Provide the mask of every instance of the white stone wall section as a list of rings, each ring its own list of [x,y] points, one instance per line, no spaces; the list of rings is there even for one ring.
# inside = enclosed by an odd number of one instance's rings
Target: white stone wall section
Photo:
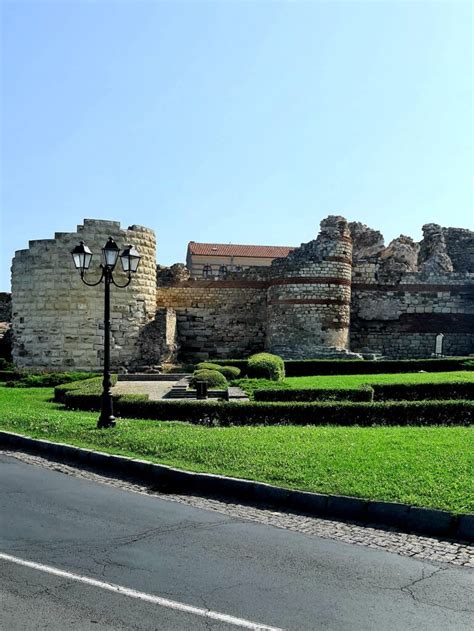
[[[100,370],[103,362],[103,283],[95,287],[87,287],[81,280],[74,266],[70,252],[82,239],[94,254],[87,278],[92,282],[100,277],[101,250],[110,235],[121,249],[131,243],[137,248],[142,258],[130,285],[125,290],[111,286],[111,361],[113,369],[128,368],[140,360],[138,339],[140,330],[154,318],[156,309],[156,240],[153,230],[135,225],[123,230],[118,222],[86,219],[73,233],[56,233],[54,239],[30,241],[28,249],[16,251],[12,266],[12,304],[13,360],[18,367],[32,367],[50,370]],[[115,274],[118,282],[123,283],[126,279],[118,261]]]

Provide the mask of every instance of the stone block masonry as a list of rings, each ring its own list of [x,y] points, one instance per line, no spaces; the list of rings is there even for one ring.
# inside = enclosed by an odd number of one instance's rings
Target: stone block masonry
[[[157,293],[157,308],[171,308],[176,312],[177,337],[179,344],[181,359],[186,360],[234,357],[243,357],[263,349],[265,340],[266,320],[267,316],[266,287],[264,283],[253,283],[242,280],[234,281],[223,281],[189,280],[170,287],[158,286]]]
[[[73,233],[57,233],[53,239],[30,242],[28,249],[17,252],[12,265],[12,309],[13,359],[18,366],[61,370],[68,369],[100,370],[102,363],[103,333],[103,287],[90,288],[82,284],[69,252],[82,238],[96,255],[89,276],[98,278],[100,251],[109,235],[121,246],[133,242],[143,256],[137,275],[126,290],[112,288],[112,362],[114,369],[133,369],[177,360],[190,361],[214,358],[240,358],[265,349],[288,359],[354,357],[376,352],[388,357],[430,357],[435,351],[436,335],[443,333],[443,355],[468,355],[474,353],[474,232],[430,224],[423,226],[423,239],[419,244],[403,234],[385,247],[382,233],[356,222],[349,223],[341,216],[331,216],[321,221],[321,230],[317,238],[292,250],[288,256],[274,260],[270,266],[250,268],[242,272],[228,272],[225,278],[192,279],[185,265],[176,264],[168,268],[156,266],[154,231],[136,225],[124,230],[115,222],[88,219]],[[8,318],[8,295],[0,303]]]
[[[354,283],[352,287],[351,319],[351,348],[356,351],[377,351],[387,356],[397,358],[407,358],[430,357],[435,351],[436,334],[444,333],[443,355],[468,355],[474,352],[474,274],[449,274],[441,276],[425,276],[418,273],[406,274],[401,283],[389,285]]]
[[[245,357],[253,352],[267,350],[287,358],[350,357],[357,353],[378,353],[391,358],[430,357],[435,350],[436,334],[444,333],[443,353],[447,355],[468,355],[474,352],[474,293],[473,252],[474,232],[428,224],[423,229],[424,238],[420,244],[402,235],[386,247],[381,233],[356,222],[348,224],[344,218],[332,215],[321,223],[321,231],[317,239],[295,249],[286,258],[276,259],[268,268],[254,268],[241,273],[229,273],[225,280],[191,280],[183,265],[159,271],[157,297],[159,307],[176,309],[177,339],[182,359],[233,358]]]
[[[352,259],[352,241],[347,222],[343,217],[331,216],[321,222],[321,231],[316,240],[304,245],[290,253],[286,258],[275,260],[270,268],[270,281],[267,294],[268,311],[265,349],[286,359],[300,359],[323,356],[330,352],[337,354],[348,352],[350,311]]]
[[[352,244],[347,222],[343,217],[332,216],[321,222],[321,232],[317,239],[291,252],[288,257],[274,260],[269,267],[249,269],[242,273],[230,273],[226,279],[206,281],[185,279],[178,268],[167,274],[160,270],[158,277],[157,306],[175,308],[177,315],[177,333],[181,359],[195,359],[245,357],[254,352],[265,350],[289,358],[348,356],[351,288]]]
[[[102,283],[96,287],[89,287],[83,284],[74,266],[70,252],[83,239],[94,254],[90,270],[86,275],[91,282],[100,276],[101,250],[109,236],[113,237],[121,249],[130,242],[135,245],[142,257],[138,270],[129,286],[125,290],[111,286],[111,360],[113,368],[130,367],[140,360],[139,333],[154,318],[156,309],[156,244],[153,230],[135,225],[123,230],[118,222],[87,219],[72,233],[56,233],[54,239],[29,241],[29,249],[17,251],[12,263],[12,308],[13,358],[16,366],[61,370],[100,370],[103,362],[103,320],[104,288]],[[124,282],[125,277],[117,262],[117,281]]]
[[[9,323],[11,320],[11,294],[4,292],[0,292],[0,323]]]

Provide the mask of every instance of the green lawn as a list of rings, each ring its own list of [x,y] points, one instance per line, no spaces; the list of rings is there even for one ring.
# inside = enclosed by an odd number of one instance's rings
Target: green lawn
[[[288,377],[279,382],[262,379],[241,379],[236,382],[250,394],[257,389],[271,388],[320,389],[355,389],[364,384],[396,384],[405,383],[409,384],[422,383],[433,383],[474,382],[474,371],[450,371],[452,372],[429,373],[425,372],[421,373],[372,374],[362,375],[342,375],[294,377]]]
[[[22,434],[146,459],[186,469],[224,474],[263,481],[291,488],[313,491],[357,496],[365,498],[405,502],[416,505],[449,510],[457,513],[474,512],[474,429],[463,427],[299,427],[289,426],[210,428],[174,422],[119,420],[116,428],[111,430],[96,430],[97,414],[65,411],[60,405],[50,402],[54,390],[48,388],[12,389],[0,387],[0,428]]]

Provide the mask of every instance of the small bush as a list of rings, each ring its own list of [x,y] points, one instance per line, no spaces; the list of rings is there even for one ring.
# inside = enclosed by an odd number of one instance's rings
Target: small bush
[[[3,358],[0,358],[0,371],[13,371],[14,369],[14,365],[10,362]]]
[[[201,362],[196,365],[195,370],[220,370],[221,366],[217,364],[210,362]]]
[[[236,379],[240,376],[241,372],[239,368],[232,366],[219,366],[217,370],[222,374],[223,374],[226,379],[230,381]]]
[[[242,377],[247,375],[248,360],[240,359],[226,359],[224,360],[213,360],[213,364],[221,366],[230,366],[235,367],[240,369]]]
[[[229,380],[237,379],[240,376],[241,372],[239,368],[233,366],[221,365],[216,363],[208,362],[201,362],[196,365],[196,370],[215,370],[219,372],[225,376]]]
[[[281,357],[267,353],[258,353],[250,357],[248,361],[248,376],[254,378],[265,378],[274,381],[281,381],[285,376],[285,365]]]
[[[195,371],[191,379],[190,383],[191,387],[195,387],[196,381],[203,381],[207,382],[209,388],[217,388],[226,389],[228,384],[225,376],[216,370],[209,370],[203,369]]]

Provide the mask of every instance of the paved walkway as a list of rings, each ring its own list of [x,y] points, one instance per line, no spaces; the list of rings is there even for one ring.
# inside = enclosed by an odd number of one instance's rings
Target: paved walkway
[[[115,395],[130,394],[148,394],[150,400],[159,400],[163,398],[178,381],[118,381],[116,385],[113,387],[112,392]]]

